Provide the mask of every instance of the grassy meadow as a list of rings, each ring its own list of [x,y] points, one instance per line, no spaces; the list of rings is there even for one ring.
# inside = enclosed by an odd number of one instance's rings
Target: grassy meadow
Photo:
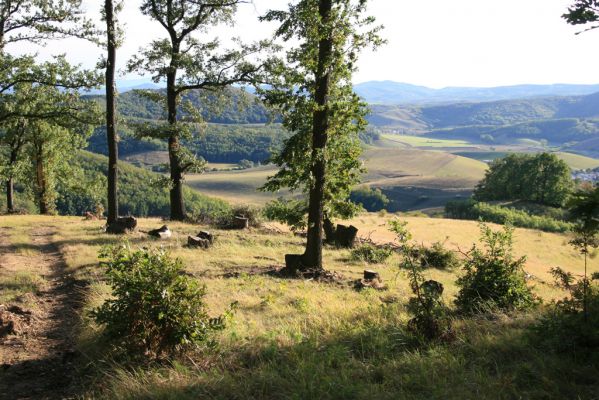
[[[194,352],[168,363],[135,364],[116,357],[100,338],[100,329],[89,320],[88,311],[110,295],[96,256],[103,245],[119,243],[121,239],[101,233],[101,222],[68,217],[13,216],[0,219],[5,236],[2,243],[16,255],[10,267],[1,269],[0,285],[14,290],[1,301],[13,302],[25,299],[42,277],[35,277],[36,252],[29,240],[40,229],[51,230],[53,242],[63,257],[67,270],[76,280],[88,280],[77,345],[83,357],[80,367],[80,397],[104,399],[371,399],[463,399],[467,398],[500,399],[596,398],[599,388],[599,364],[595,358],[579,359],[536,347],[529,331],[539,312],[454,321],[458,338],[450,344],[421,344],[405,331],[407,317],[404,307],[410,294],[406,278],[397,268],[399,258],[395,254],[384,264],[372,266],[351,260],[349,250],[325,249],[325,266],[344,277],[340,282],[330,283],[278,278],[268,272],[282,266],[284,254],[302,252],[304,240],[273,223],[248,231],[214,231],[218,239],[210,250],[189,249],[185,246],[187,235],[209,227],[180,223],[168,224],[174,233],[169,241],[156,241],[140,232],[128,235],[127,239],[133,246],[163,246],[185,262],[187,272],[207,286],[207,304],[212,315],[217,315],[233,302],[238,302],[237,311],[225,330],[217,337],[218,346],[215,350]],[[581,274],[582,260],[567,245],[568,236],[517,229],[515,235],[515,254],[528,256],[526,268],[535,292],[546,301],[564,294],[549,281],[548,268],[558,265],[576,274]],[[403,217],[418,243],[444,242],[448,248],[467,251],[478,236],[478,228],[475,222]],[[390,215],[364,214],[352,221],[360,230],[361,235],[380,243],[391,242],[393,237],[386,228]],[[353,289],[352,282],[360,278],[365,267],[377,270],[389,289],[382,291]],[[438,280],[446,286],[445,299],[450,304],[456,291],[455,280],[460,271],[427,270],[427,278]],[[139,229],[145,231],[161,225],[160,219],[141,219]],[[599,265],[593,259],[590,270],[599,272]]]

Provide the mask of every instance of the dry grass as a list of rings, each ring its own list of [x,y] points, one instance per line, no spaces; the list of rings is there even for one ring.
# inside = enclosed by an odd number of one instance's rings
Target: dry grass
[[[394,255],[384,264],[372,266],[350,260],[349,251],[326,248],[325,266],[345,276],[347,284],[326,284],[309,281],[274,278],[264,272],[282,266],[284,253],[301,253],[305,239],[263,228],[248,232],[216,231],[217,241],[211,250],[188,249],[184,246],[187,236],[207,227],[178,223],[169,224],[175,235],[168,241],[152,240],[142,233],[128,234],[127,239],[135,246],[164,246],[185,262],[189,273],[208,286],[207,303],[212,314],[218,314],[234,301],[240,303],[235,317],[218,339],[221,349],[218,358],[197,355],[183,363],[134,370],[101,363],[103,372],[93,386],[96,396],[114,399],[273,398],[473,398],[559,398],[558,394],[576,393],[587,399],[591,389],[574,381],[562,380],[545,389],[542,382],[558,379],[566,370],[579,375],[578,367],[530,348],[522,334],[535,315],[527,315],[515,320],[506,317],[495,321],[457,322],[461,339],[453,346],[414,347],[403,330],[407,317],[402,307],[410,295],[405,277],[397,270],[398,258]],[[97,262],[97,254],[103,245],[120,242],[120,238],[101,234],[101,223],[73,217],[4,217],[4,225],[24,229],[30,225],[56,227],[55,241],[75,277],[92,281],[86,310],[101,303],[109,294]],[[567,236],[517,229],[515,251],[519,255],[528,255],[527,271],[538,278],[530,282],[540,296],[547,300],[563,294],[549,283],[548,268],[557,265],[576,273],[581,273],[581,260],[566,244]],[[404,217],[416,241],[427,244],[443,240],[450,248],[468,250],[478,236],[478,224],[467,221]],[[362,233],[381,243],[394,240],[385,227],[390,216],[366,214],[352,221]],[[355,291],[349,282],[360,277],[364,268],[376,268],[390,288],[386,291]],[[427,277],[441,281],[446,287],[446,299],[449,303],[456,290],[454,282],[458,271],[428,270]],[[88,322],[81,334],[81,350],[93,359],[97,341],[98,329]],[[141,219],[140,231],[160,226],[164,222],[154,219]],[[590,268],[597,272],[597,263],[593,261]],[[210,359],[214,364],[211,368],[205,365]],[[537,371],[531,377],[529,367]]]

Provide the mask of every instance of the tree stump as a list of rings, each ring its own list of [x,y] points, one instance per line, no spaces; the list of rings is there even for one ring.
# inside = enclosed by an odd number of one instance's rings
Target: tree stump
[[[376,279],[380,281],[380,277],[379,273],[371,270],[364,270],[363,275],[364,273],[364,280],[368,281],[372,281]]]
[[[167,239],[171,237],[172,236],[172,232],[170,230],[167,225],[163,225],[161,228],[149,231],[147,234],[153,237],[155,237],[161,239]]]
[[[235,216],[232,222],[232,228],[241,230],[250,228],[249,227],[249,219],[245,217],[239,216]]]
[[[214,242],[214,236],[212,233],[205,231],[200,231],[197,235],[197,237],[203,239],[208,240],[210,244],[213,244]]]
[[[336,231],[332,221],[328,218],[325,218],[323,222],[323,226],[325,234],[325,242],[328,244],[334,244],[336,239],[335,238]]]
[[[344,225],[338,224],[335,234],[335,241],[338,247],[345,248],[353,248],[357,237],[358,229],[353,226],[348,226],[350,227]]]
[[[188,236],[188,245],[191,247],[195,247],[200,248],[207,249],[211,246],[211,242],[207,239],[206,239],[199,237]]]
[[[290,271],[294,271],[301,270],[303,266],[302,261],[302,255],[296,254],[287,254],[286,253],[285,258],[286,269]]]
[[[113,223],[107,224],[106,229],[106,233],[113,234],[124,234],[128,232],[131,232],[135,230],[137,226],[137,218],[130,216],[126,217],[120,217]]]

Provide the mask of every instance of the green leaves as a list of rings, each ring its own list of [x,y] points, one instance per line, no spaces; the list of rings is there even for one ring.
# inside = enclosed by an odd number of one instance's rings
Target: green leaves
[[[216,318],[209,317],[203,299],[206,293],[206,288],[195,280],[184,274],[183,263],[178,259],[172,259],[165,250],[134,250],[127,243],[119,246],[105,248],[100,252],[101,264],[106,270],[106,276],[113,291],[113,298],[106,300],[103,305],[93,310],[92,315],[98,324],[105,325],[105,333],[109,339],[120,345],[126,346],[129,350],[143,352],[159,357],[172,354],[189,346],[209,343],[211,335],[216,331],[223,329],[226,321],[233,311],[233,306],[223,315]]]

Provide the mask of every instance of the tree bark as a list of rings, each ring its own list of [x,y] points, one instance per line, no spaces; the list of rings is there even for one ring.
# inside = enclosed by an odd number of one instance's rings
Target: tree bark
[[[314,182],[310,189],[309,200],[308,228],[306,249],[302,259],[303,268],[323,269],[322,259],[323,237],[324,193],[326,181],[326,163],[324,155],[328,138],[329,120],[329,112],[328,108],[330,85],[330,75],[329,71],[333,48],[333,40],[327,32],[332,10],[332,0],[319,0],[319,13],[322,25],[321,32],[322,37],[319,43],[318,65],[316,77],[315,98],[318,108],[313,114],[312,149],[312,166],[311,170]]]
[[[7,213],[11,214],[15,212],[14,197],[14,182],[12,177],[10,177],[6,182],[6,191],[7,209]]]
[[[8,213],[15,213],[14,194],[14,184],[13,171],[10,172],[11,176],[7,179],[6,184],[6,188],[7,210]],[[22,140],[19,135],[11,144],[11,149],[9,159],[9,165],[12,169],[14,167],[18,159],[19,154],[22,146]],[[21,124],[21,130],[20,134],[24,134],[24,126],[25,125]]]
[[[107,49],[106,82],[106,118],[108,153],[108,181],[107,196],[108,210],[107,221],[108,225],[116,222],[118,218],[118,146],[116,118],[116,102],[115,97],[116,93],[115,80],[116,50],[116,30],[114,16],[113,0],[105,0],[105,15],[107,30]]]
[[[180,146],[181,146],[178,133],[174,128],[169,135],[168,145],[171,183],[170,196],[170,216],[171,220],[182,221],[186,219],[186,214],[183,193],[183,170],[179,156]],[[167,100],[168,122],[172,127],[177,124],[177,100],[178,94],[176,90],[177,60],[179,56],[179,48],[176,41],[173,45],[173,50],[170,70],[167,74]]]
[[[46,176],[43,164],[43,157],[42,150],[41,146],[37,145],[36,158],[36,178],[38,201],[39,211],[41,215],[46,215],[50,214],[50,207],[47,200],[47,183]]]

